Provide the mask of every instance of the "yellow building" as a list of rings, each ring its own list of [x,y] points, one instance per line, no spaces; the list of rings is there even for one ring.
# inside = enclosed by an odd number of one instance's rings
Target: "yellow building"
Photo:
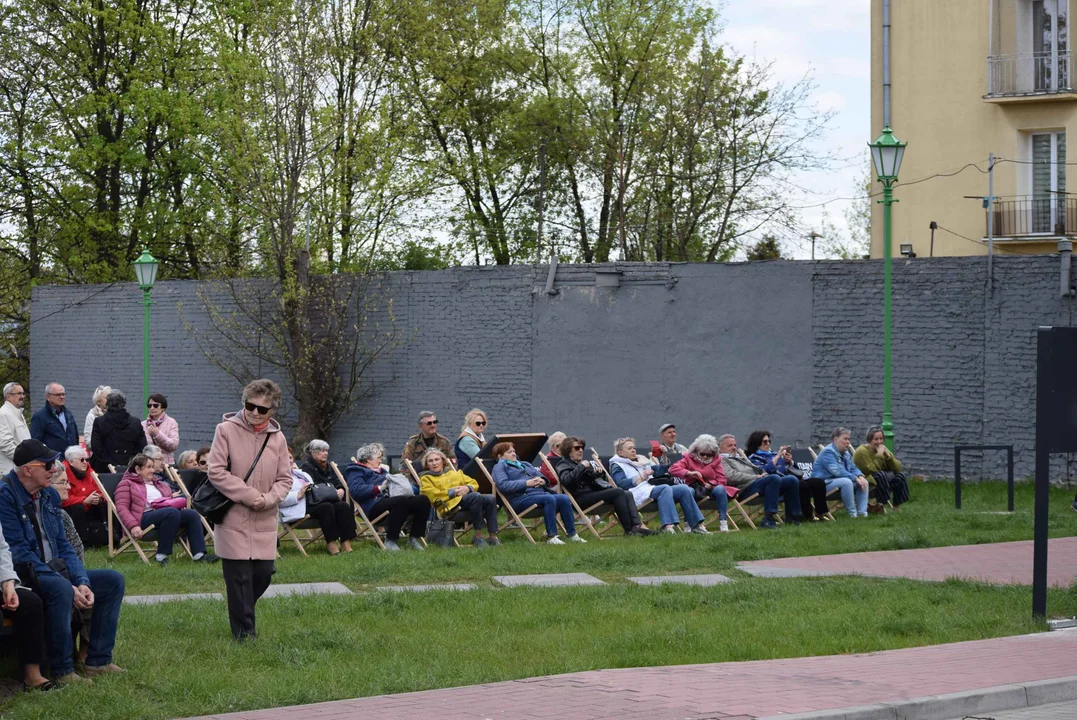
[[[899,255],[901,243],[910,243],[917,256],[926,257],[931,253],[931,222],[938,224],[933,243],[935,256],[986,254],[989,216],[981,201],[964,197],[988,195],[988,153],[995,153],[993,228],[996,254],[1055,253],[1058,240],[1077,236],[1077,193],[1067,195],[1067,174],[1066,133],[1071,126],[1077,133],[1077,70],[1067,45],[1071,0],[891,0],[891,124],[894,135],[908,143],[895,195],[900,202],[893,206],[893,256]],[[868,140],[878,136],[883,124],[882,33],[882,0],[872,0],[872,127]],[[882,257],[882,206],[873,202],[871,256]]]

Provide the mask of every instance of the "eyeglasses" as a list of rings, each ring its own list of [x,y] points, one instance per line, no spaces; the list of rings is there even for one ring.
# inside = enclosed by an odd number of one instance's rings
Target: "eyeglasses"
[[[48,393],[49,396],[61,397],[65,397],[66,396],[66,392],[61,392],[59,393]]]
[[[423,421],[423,425],[428,426],[437,426],[438,424],[438,420],[434,419],[434,420]]]
[[[151,409],[155,408],[159,408],[163,407],[160,403],[152,402],[148,403],[147,404],[147,408]]]
[[[257,412],[262,415],[268,415],[272,411],[272,407],[266,407],[262,406],[249,402],[244,402],[244,405],[247,411],[253,413]]]
[[[21,392],[10,393],[10,395],[16,397],[20,397],[25,396],[25,392],[19,391]]]
[[[476,420],[475,425],[479,427],[484,427],[488,424],[487,423],[486,421],[477,421]]]
[[[714,457],[714,453],[698,453],[699,457],[702,458],[712,458]]]

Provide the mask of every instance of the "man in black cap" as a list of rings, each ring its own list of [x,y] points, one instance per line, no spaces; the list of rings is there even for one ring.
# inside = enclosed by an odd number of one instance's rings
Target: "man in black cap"
[[[33,579],[22,576],[36,575],[36,584],[46,608],[46,639],[49,645],[53,677],[60,683],[79,682],[100,674],[124,671],[111,661],[124,591],[124,577],[114,570],[86,570],[67,540],[61,516],[61,503],[58,493],[50,487],[53,468],[61,456],[36,439],[27,439],[17,445],[13,458],[15,467],[0,479],[0,526],[9,545],[16,570],[25,584],[33,586]],[[83,677],[74,672],[71,622],[72,608],[85,609],[93,607],[90,629],[89,651]]]

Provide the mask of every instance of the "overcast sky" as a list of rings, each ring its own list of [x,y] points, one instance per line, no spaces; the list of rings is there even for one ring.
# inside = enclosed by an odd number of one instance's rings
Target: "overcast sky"
[[[725,42],[741,54],[761,62],[773,61],[776,80],[795,83],[809,70],[814,70],[815,100],[820,108],[832,109],[837,113],[824,142],[825,149],[847,158],[866,157],[866,142],[873,138],[870,120],[870,0],[713,0],[723,19]],[[802,184],[809,185],[826,198],[858,194],[855,185],[860,172],[858,163],[832,172],[814,174]],[[837,202],[826,207],[832,220],[840,229],[846,227],[841,213],[847,203]],[[823,209],[802,211],[806,223],[817,224]],[[807,257],[809,251],[802,249],[796,256]]]

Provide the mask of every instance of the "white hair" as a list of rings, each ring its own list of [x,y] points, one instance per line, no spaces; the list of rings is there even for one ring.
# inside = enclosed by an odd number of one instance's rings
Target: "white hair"
[[[713,435],[707,434],[701,434],[691,444],[688,449],[688,453],[696,457],[700,451],[708,451],[713,454],[717,455],[719,451],[719,441]],[[730,435],[724,435],[723,437],[733,437]]]
[[[6,397],[13,392],[15,388],[21,387],[21,384],[18,382],[10,382],[5,384],[3,388],[3,393],[4,397]]]
[[[624,445],[630,442],[634,442],[634,438],[628,437],[624,437],[616,440],[614,444],[614,452],[619,455]]]
[[[304,451],[308,454],[312,454],[316,452],[327,451],[331,448],[326,441],[319,439],[313,439],[305,446]]]
[[[378,456],[385,457],[385,452],[384,447],[379,443],[369,443],[359,448],[356,452],[356,460],[361,463],[369,461]]]
[[[100,400],[103,397],[107,398],[108,394],[112,392],[112,388],[109,386],[101,385],[96,388],[93,394],[92,399],[95,406]]]
[[[152,459],[159,459],[163,457],[163,453],[160,447],[152,444],[144,447],[141,453]]]
[[[79,459],[84,459],[88,457],[86,450],[81,445],[73,445],[66,448],[64,455],[65,459],[70,462]]]

